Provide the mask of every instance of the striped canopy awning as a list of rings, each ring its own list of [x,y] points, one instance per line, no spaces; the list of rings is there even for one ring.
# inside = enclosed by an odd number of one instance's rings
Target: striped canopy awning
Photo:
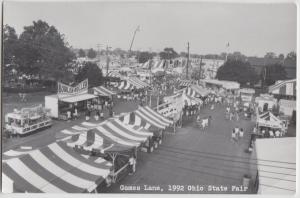
[[[155,132],[160,130],[161,129],[148,123],[146,119],[143,119],[134,112],[129,112],[131,113],[128,113],[119,117],[120,121],[121,121],[125,124],[130,126],[136,129],[136,130],[145,129],[152,132]]]
[[[135,87],[135,88],[140,89],[148,87],[149,85],[138,78],[134,77],[131,77],[126,80]]]
[[[127,81],[120,81],[122,82],[118,83],[116,87],[120,90],[133,90],[135,88],[132,84]]]
[[[261,126],[274,128],[278,128],[280,129],[284,126],[283,125],[282,121],[270,112],[269,111],[264,113],[263,113],[259,115],[258,114],[257,123],[260,127]]]
[[[143,89],[147,87],[149,87],[149,85],[141,80],[135,77],[130,77],[123,81],[119,82],[116,86],[119,90],[128,90],[139,89]]]
[[[194,84],[196,83],[192,80],[179,80],[179,86],[184,87],[186,87],[190,85]]]
[[[93,88],[95,96],[96,95],[107,96],[111,96],[116,94],[115,92],[108,89],[103,86],[98,86],[100,87],[95,87]]]
[[[109,175],[111,168],[111,164],[109,164],[104,159],[102,163],[96,163],[93,161],[86,159],[77,153],[63,142],[55,142],[45,147],[33,151],[25,155],[8,160],[3,163],[2,170],[2,190],[6,193],[14,192],[47,193],[74,193],[91,192]]]
[[[142,119],[143,119],[149,124],[161,129],[164,129],[170,125],[170,123],[161,119],[159,116],[148,109],[144,107],[139,106],[139,107],[134,113]]]
[[[89,130],[87,133],[83,133],[72,138],[72,140],[68,140],[67,145],[71,147],[78,147],[88,151],[96,150],[102,153],[109,152],[113,152],[117,151],[117,152],[130,150],[131,148],[140,146],[143,143],[150,137],[154,134],[148,133],[142,133],[126,125],[119,120],[114,118],[111,118],[102,123],[98,125],[93,129]]]
[[[160,129],[164,129],[172,124],[173,124],[173,122],[150,108],[151,107],[145,106],[147,107],[140,107],[135,111],[124,115],[119,117],[120,120],[127,125],[129,125],[133,127],[138,130],[142,128],[152,132],[159,131]]]
[[[109,78],[110,77],[123,79],[125,77],[119,73],[115,71],[112,71],[108,73]]]

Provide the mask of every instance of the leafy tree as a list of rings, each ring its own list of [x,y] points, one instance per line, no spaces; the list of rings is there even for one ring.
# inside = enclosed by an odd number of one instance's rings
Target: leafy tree
[[[240,60],[238,60],[228,59],[224,64],[223,66],[219,67],[219,68],[217,72],[216,78],[220,80],[226,80],[239,82],[241,85],[245,85],[248,83],[254,84],[258,81],[259,77],[255,71],[248,62],[244,62]]]
[[[4,65],[7,65],[12,64],[17,53],[18,46],[19,44],[17,35],[14,28],[8,25],[5,25],[3,29],[3,38],[4,56]]]
[[[159,54],[161,59],[163,59],[168,60],[173,59],[177,57],[178,57],[178,53],[172,48],[165,48],[164,51],[160,52]]]
[[[39,20],[33,22],[33,25],[28,26],[24,27],[24,31],[22,33],[19,38],[18,52],[16,56],[16,60],[20,67],[20,72],[27,74],[39,76],[40,79],[49,79],[61,80],[66,78],[66,73],[68,69],[68,64],[74,59],[75,55],[70,49],[64,39],[64,35],[58,32],[58,30],[53,26],[48,25],[46,22]]]
[[[270,85],[274,84],[277,80],[283,80],[287,79],[287,74],[284,67],[280,64],[276,63],[276,64],[267,65],[266,67],[265,76],[265,84],[269,86]]]
[[[282,60],[285,58],[284,55],[285,54],[279,54],[278,58]]]
[[[148,52],[141,52],[137,57],[139,63],[144,63],[153,58],[153,54]]]
[[[93,50],[92,48],[88,50],[87,54],[88,58],[92,58],[90,59],[96,58],[96,54],[97,55],[95,50]]]
[[[86,55],[84,50],[83,49],[79,49],[78,54],[79,57],[85,57]]]
[[[92,87],[99,86],[102,84],[103,80],[102,70],[97,66],[97,64],[90,62],[86,62],[83,67],[80,68],[77,75],[75,77],[75,81],[78,83],[86,79],[87,78],[89,83],[89,87]]]
[[[296,59],[296,54],[293,50],[292,52],[288,53],[286,57],[286,59],[287,59],[291,60],[296,61],[297,57]]]
[[[270,59],[276,58],[276,54],[273,52],[267,52],[265,56],[263,57],[267,58],[271,58]]]

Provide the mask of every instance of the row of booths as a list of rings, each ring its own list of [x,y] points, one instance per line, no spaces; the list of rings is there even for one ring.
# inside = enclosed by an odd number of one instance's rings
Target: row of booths
[[[139,107],[136,111],[120,114],[99,123],[84,122],[61,131],[61,139],[45,147],[20,151],[10,150],[3,154],[3,185],[6,192],[44,192],[59,193],[98,192],[104,189],[104,186],[108,186],[112,183],[117,182],[130,172],[134,172],[138,158],[138,152],[141,151],[151,152],[161,144],[166,130],[173,125],[173,121],[163,116],[149,107]]]
[[[88,81],[87,79],[83,81],[77,85],[73,87],[59,82],[57,94],[45,96],[45,107],[50,110],[50,117],[58,119],[66,120],[68,116],[68,111],[74,112],[76,110],[79,115],[84,113],[88,110],[94,109],[99,110],[103,109],[104,104],[112,101],[113,97],[120,98],[124,99],[134,95],[139,96],[145,94],[145,90],[149,88],[148,84],[142,81],[135,77],[131,77],[127,78],[122,78],[121,81],[109,84],[107,87],[102,86],[90,88],[88,88]]]

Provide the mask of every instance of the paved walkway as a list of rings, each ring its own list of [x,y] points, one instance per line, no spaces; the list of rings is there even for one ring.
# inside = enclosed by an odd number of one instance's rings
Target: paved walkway
[[[109,192],[129,192],[120,190],[124,185],[136,185],[140,186],[144,184],[149,185],[158,185],[165,190],[157,193],[174,193],[174,191],[168,191],[169,185],[182,185],[185,189],[184,193],[193,193],[187,190],[189,185],[203,185],[203,191],[194,193],[241,193],[240,191],[231,191],[232,185],[242,185],[243,174],[252,174],[253,179],[256,173],[256,166],[249,164],[249,160],[253,154],[249,154],[244,152],[248,145],[250,138],[250,132],[255,123],[241,119],[239,122],[226,120],[224,115],[225,107],[218,106],[214,111],[207,109],[202,110],[201,115],[206,116],[211,115],[213,119],[211,127],[204,132],[197,128],[191,123],[181,129],[178,130],[176,134],[168,133],[162,145],[152,153],[139,153],[137,171],[133,176],[128,176],[107,190]],[[232,128],[237,126],[245,129],[245,136],[237,143],[231,142],[231,134]],[[208,191],[208,185],[215,185],[216,187],[227,186],[229,191]],[[144,190],[139,193],[147,193]],[[152,193],[158,191],[150,191]]]

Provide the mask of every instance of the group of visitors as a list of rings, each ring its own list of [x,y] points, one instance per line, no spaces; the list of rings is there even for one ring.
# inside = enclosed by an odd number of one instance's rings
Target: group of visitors
[[[231,135],[231,140],[235,143],[240,142],[238,141],[244,137],[244,129],[242,128],[240,128],[236,126],[237,127],[233,128]]]
[[[259,134],[258,132],[259,137],[266,138],[273,138],[278,137],[276,138],[284,136],[284,134],[283,130],[279,129],[274,129],[266,127],[260,127]]]

